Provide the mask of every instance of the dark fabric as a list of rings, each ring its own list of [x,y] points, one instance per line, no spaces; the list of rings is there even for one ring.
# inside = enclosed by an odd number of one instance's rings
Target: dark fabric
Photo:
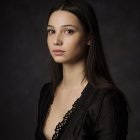
[[[124,99],[120,91],[116,88],[111,88],[95,89],[89,82],[83,91],[83,92],[77,104],[76,108],[67,122],[62,128],[59,134],[57,139],[60,140],[126,140],[127,135],[128,131],[128,116],[127,107]],[[36,132],[36,140],[46,140],[45,136],[43,134],[43,123],[49,108],[52,102],[54,97],[51,88],[52,90],[52,84],[50,83],[46,83],[48,84],[45,84],[41,91],[38,107],[38,122]]]

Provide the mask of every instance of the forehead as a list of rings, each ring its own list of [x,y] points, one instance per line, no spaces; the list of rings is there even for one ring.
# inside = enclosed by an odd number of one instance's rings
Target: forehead
[[[61,10],[59,10],[54,12],[50,15],[49,19],[48,24],[54,26],[68,25],[66,24],[70,25],[68,24],[80,27],[82,27],[82,26],[79,20],[75,14],[74,16],[74,14],[67,11]]]

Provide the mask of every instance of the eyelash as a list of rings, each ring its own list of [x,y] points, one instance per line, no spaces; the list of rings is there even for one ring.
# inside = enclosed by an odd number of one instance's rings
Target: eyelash
[[[68,29],[64,30],[64,33],[69,34],[73,34],[74,32],[74,30],[72,29]],[[49,29],[47,29],[48,34],[50,34],[50,35],[55,33],[55,30]]]
[[[48,34],[54,34],[55,32],[55,31],[51,29],[47,29]]]
[[[64,32],[69,32],[66,34],[73,34],[74,32],[74,30],[70,29],[68,29]]]

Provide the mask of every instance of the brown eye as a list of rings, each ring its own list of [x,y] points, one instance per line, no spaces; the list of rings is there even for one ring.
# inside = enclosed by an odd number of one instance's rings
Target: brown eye
[[[50,33],[50,35],[55,33],[55,31],[51,29],[48,29],[47,31],[49,35]]]
[[[70,29],[68,29],[64,32],[67,34],[71,34],[74,33],[74,30]]]

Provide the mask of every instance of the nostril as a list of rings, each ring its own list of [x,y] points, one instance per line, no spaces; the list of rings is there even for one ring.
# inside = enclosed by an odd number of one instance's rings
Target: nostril
[[[54,40],[53,44],[54,42],[54,45],[62,45],[62,41],[60,40]]]

